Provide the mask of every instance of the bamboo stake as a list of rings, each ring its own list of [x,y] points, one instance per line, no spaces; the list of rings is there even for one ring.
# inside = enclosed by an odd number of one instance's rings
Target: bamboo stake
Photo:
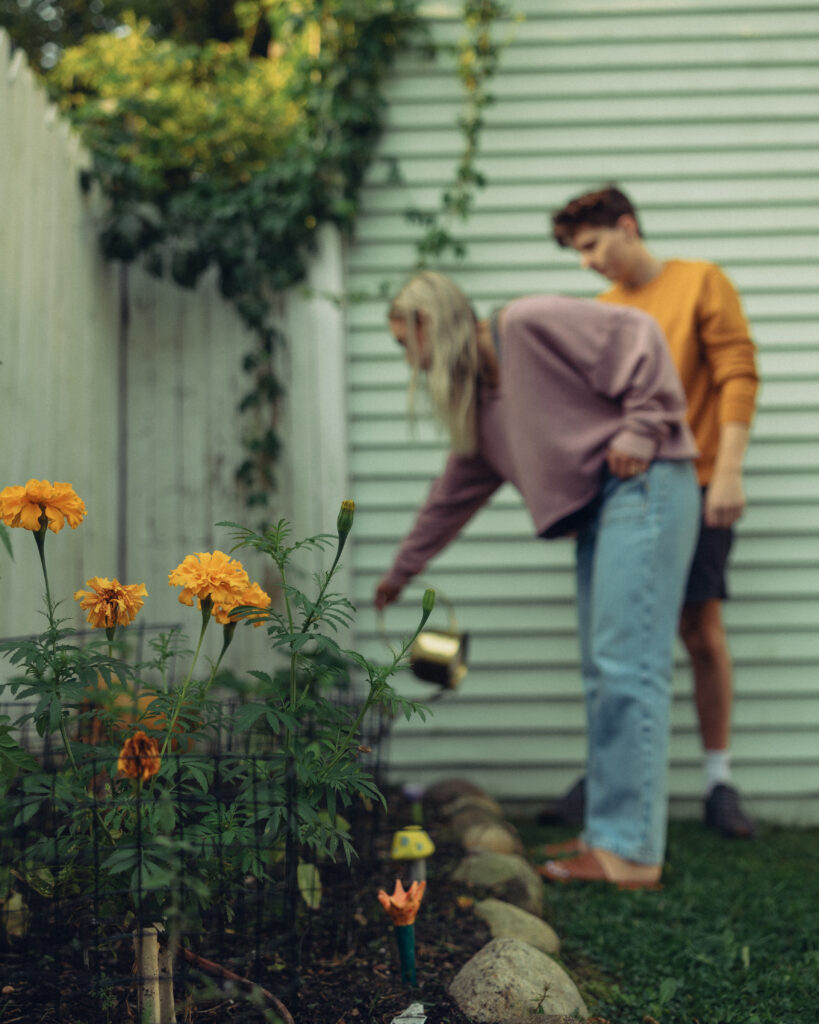
[[[160,995],[157,930],[151,927],[134,930],[135,967],[138,978],[138,1008],[141,1024],[162,1024],[160,1016]]]
[[[171,948],[167,943],[167,936],[165,942],[160,944],[158,954],[159,1002],[160,1024],[176,1024],[176,1019],[173,986],[173,953]]]

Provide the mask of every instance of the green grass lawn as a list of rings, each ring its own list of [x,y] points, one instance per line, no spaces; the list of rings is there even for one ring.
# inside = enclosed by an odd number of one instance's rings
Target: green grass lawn
[[[580,987],[593,1017],[615,1024],[809,1024],[819,1023],[819,829],[763,827],[758,840],[747,842],[719,839],[697,822],[673,822],[670,829],[662,892],[629,892],[594,884],[559,885],[545,882],[546,916],[562,939],[561,959]],[[519,825],[534,861],[544,860],[537,850],[544,842],[566,838],[572,832]]]

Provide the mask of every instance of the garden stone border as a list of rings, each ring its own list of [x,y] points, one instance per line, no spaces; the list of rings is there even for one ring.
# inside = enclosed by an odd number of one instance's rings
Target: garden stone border
[[[471,910],[489,926],[492,939],[460,969],[448,990],[463,1012],[478,1024],[567,1024],[588,1018],[588,1010],[571,976],[549,954],[559,952],[560,937],[543,918],[543,881],[523,855],[523,846],[513,825],[504,820],[501,808],[492,797],[468,781],[448,777],[425,790],[423,802],[441,823],[445,833],[458,838],[466,854],[450,877],[481,893],[482,898],[474,903]]]

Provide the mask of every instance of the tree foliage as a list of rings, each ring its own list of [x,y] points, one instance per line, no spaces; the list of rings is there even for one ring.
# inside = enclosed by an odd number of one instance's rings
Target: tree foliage
[[[280,447],[271,411],[282,392],[270,360],[279,337],[271,315],[272,297],[303,279],[320,225],[332,223],[346,229],[353,224],[360,188],[382,128],[385,105],[381,85],[401,47],[427,44],[417,0],[130,0],[0,0],[0,20],[46,74],[46,81],[58,105],[76,125],[94,158],[85,185],[98,184],[110,200],[100,230],[103,250],[110,259],[140,262],[151,273],[193,288],[206,270],[216,267],[220,288],[258,338],[258,347],[244,359],[253,382],[240,408],[257,410],[255,424],[245,437],[247,457],[236,472],[249,504],[264,504],[275,483],[273,468]],[[451,187],[444,192],[439,213],[411,212],[426,231],[418,247],[422,259],[463,251],[449,226],[469,213],[474,188],[484,183],[475,166],[483,109],[491,99],[485,86],[498,59],[490,28],[503,9],[495,0],[462,0],[467,40],[455,50],[455,64],[468,101],[461,124],[466,144]]]
[[[153,22],[126,14],[117,32],[87,37],[81,45],[69,47],[47,78],[61,108],[75,121],[95,158],[93,174],[112,201],[102,239],[108,256],[128,260],[141,257],[154,274],[169,271],[178,283],[191,286],[210,264],[218,266],[223,294],[236,301],[250,326],[263,330],[266,307],[263,288],[281,289],[300,279],[315,230],[321,222],[351,223],[359,186],[381,126],[383,103],[378,87],[403,34],[417,24],[412,11],[415,0],[326,0],[302,5],[274,0],[248,0],[234,5],[236,34],[232,40],[189,42],[162,33]],[[263,20],[269,40],[264,57],[255,54]]]

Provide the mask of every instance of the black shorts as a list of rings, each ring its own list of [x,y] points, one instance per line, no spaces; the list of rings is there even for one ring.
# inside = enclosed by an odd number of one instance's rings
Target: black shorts
[[[684,600],[684,604],[701,604],[712,599],[725,600],[728,596],[726,581],[726,568],[734,537],[733,528],[709,527],[703,521],[701,527],[689,574]]]

